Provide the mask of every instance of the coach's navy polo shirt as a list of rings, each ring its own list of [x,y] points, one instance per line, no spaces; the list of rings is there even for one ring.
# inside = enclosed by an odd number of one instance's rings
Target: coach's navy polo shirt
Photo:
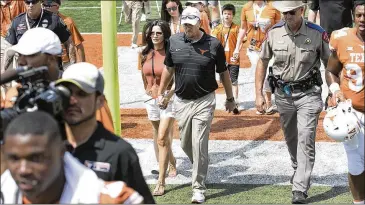
[[[166,66],[175,68],[175,92],[178,97],[183,99],[192,100],[197,99],[215,91],[218,87],[215,76],[215,73],[221,73],[227,70],[224,49],[219,40],[207,34],[201,29],[204,33],[202,37],[199,41],[192,43],[185,35],[185,33],[179,33],[170,37],[166,52],[166,56],[164,62]]]

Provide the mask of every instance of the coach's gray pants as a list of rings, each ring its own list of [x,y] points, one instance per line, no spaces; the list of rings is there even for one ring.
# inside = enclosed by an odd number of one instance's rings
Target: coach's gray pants
[[[215,93],[214,92],[195,100],[184,100],[177,97],[175,102],[176,114],[176,118],[178,122],[180,134],[181,146],[193,164],[192,181],[192,187],[194,191],[205,192],[206,188],[205,184],[209,161],[208,152],[208,142],[211,125],[216,105]]]
[[[307,194],[310,184],[310,177],[313,169],[315,158],[315,138],[319,115],[323,108],[323,103],[321,98],[321,94],[312,93],[300,98],[296,98],[280,97],[280,95],[276,95],[275,101],[280,115],[281,127],[282,127],[294,170],[296,170],[293,180],[293,184],[292,191],[300,191]]]

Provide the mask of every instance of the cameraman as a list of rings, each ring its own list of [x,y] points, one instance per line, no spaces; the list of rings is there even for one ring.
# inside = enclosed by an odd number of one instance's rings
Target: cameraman
[[[20,66],[27,66],[32,68],[43,66],[48,66],[48,74],[42,77],[46,79],[46,80],[53,81],[58,79],[61,75],[57,58],[62,54],[62,48],[61,43],[57,35],[49,29],[39,27],[31,29],[24,33],[23,37],[19,40],[18,44],[14,46],[8,51],[13,55],[16,51],[19,55],[19,59],[18,61]],[[1,109],[6,108],[12,108],[15,102],[13,98],[18,96],[17,88],[22,85],[18,85],[15,87],[13,87],[8,90],[5,96],[5,100],[1,102]],[[106,103],[100,111],[102,114],[109,110]],[[2,126],[5,130],[6,125],[1,120]],[[107,113],[102,116],[108,116]]]
[[[7,51],[10,55],[14,55],[15,53],[19,53],[19,58],[18,60],[19,66],[37,67],[44,66],[48,66],[48,73],[44,76],[47,80],[52,81],[56,80],[60,74],[59,66],[57,56],[62,54],[62,50],[61,43],[59,39],[55,33],[48,29],[39,27],[30,30],[24,33],[23,37],[19,40],[18,44],[14,46]],[[5,108],[9,108],[13,107],[14,103],[14,98],[18,96],[18,92],[17,88],[21,86],[19,84],[14,87],[12,87],[6,92],[5,96],[5,100],[1,99],[2,101],[1,105],[1,109]],[[5,164],[1,163],[1,173],[6,169]],[[3,130],[6,126],[5,121],[1,121]],[[2,156],[0,161],[3,162]],[[4,133],[0,133],[1,136]]]
[[[104,79],[98,68],[89,63],[81,62],[72,65],[64,72],[61,79],[56,81],[56,85],[62,85],[66,87],[71,91],[71,95],[69,107],[64,111],[64,119],[68,126],[66,130],[68,142],[67,149],[72,155],[80,160],[80,162],[95,171],[99,178],[108,181],[122,181],[126,182],[128,186],[134,189],[144,197],[144,202],[148,204],[155,203],[151,193],[145,181],[139,162],[138,156],[132,146],[123,139],[108,131],[96,118],[96,111],[102,107],[104,103]]]

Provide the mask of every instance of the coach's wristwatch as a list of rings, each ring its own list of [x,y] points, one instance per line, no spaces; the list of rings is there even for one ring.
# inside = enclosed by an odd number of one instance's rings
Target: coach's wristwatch
[[[234,97],[230,97],[232,98],[227,98],[226,101],[229,102],[234,102]]]

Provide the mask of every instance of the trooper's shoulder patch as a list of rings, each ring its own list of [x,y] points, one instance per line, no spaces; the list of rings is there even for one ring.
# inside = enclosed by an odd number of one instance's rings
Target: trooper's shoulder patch
[[[309,21],[306,21],[305,23],[307,27],[308,27],[315,30],[320,31],[318,32],[322,33],[326,31],[320,26],[316,24]]]

